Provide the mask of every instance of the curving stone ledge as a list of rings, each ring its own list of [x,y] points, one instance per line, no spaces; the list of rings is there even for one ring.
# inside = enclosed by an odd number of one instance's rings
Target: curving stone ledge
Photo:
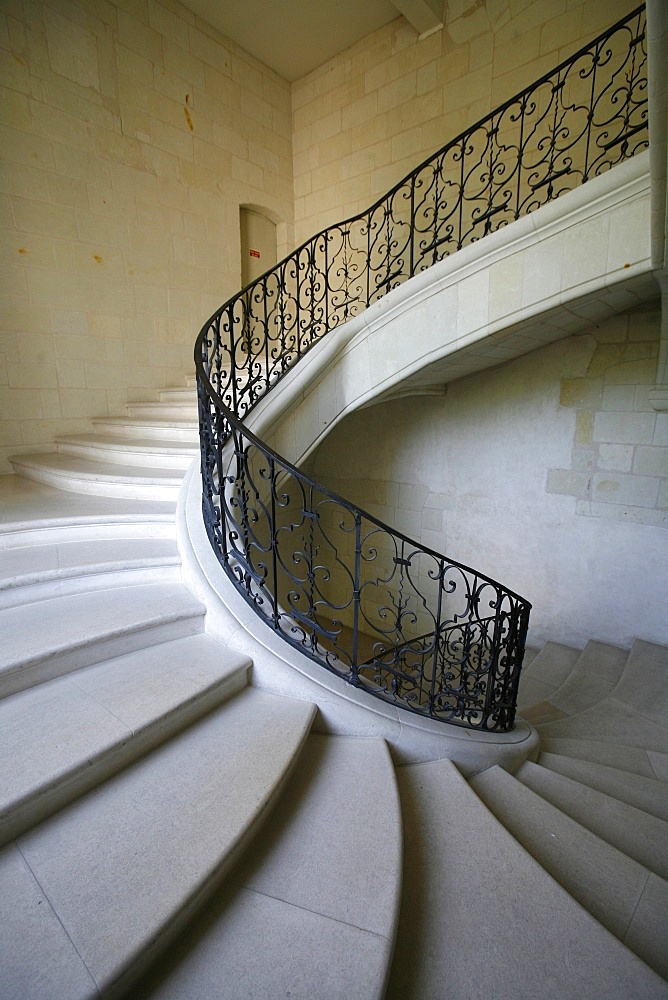
[[[425,386],[439,385],[530,352],[578,331],[609,312],[621,293],[629,305],[657,295],[657,287],[651,272],[649,154],[643,153],[443,260],[397,288],[317,344],[247,418],[247,426],[290,462],[299,465],[346,414],[394,392],[423,391]]]
[[[399,764],[416,763],[451,758],[468,778],[497,762],[513,774],[526,760],[536,761],[539,750],[538,733],[527,723],[518,717],[515,730],[508,734],[481,733],[425,719],[394,707],[354,688],[287,644],[257,616],[229,581],[218,562],[207,537],[201,513],[201,480],[198,467],[195,461],[186,475],[177,507],[177,537],[182,560],[183,582],[207,608],[206,631],[233,649],[242,652],[253,660],[251,685],[292,698],[313,702],[319,707],[314,730],[330,734],[384,738],[389,745],[394,761]]]
[[[651,273],[649,155],[643,153],[510,225],[465,248],[403,284],[315,346],[247,418],[246,425],[285,458],[298,466],[345,415],[390,393],[418,391],[509,360],[575,332],[609,307],[620,287],[640,301],[657,292]],[[200,475],[195,463],[184,480],[176,518],[185,582],[207,607],[207,631],[253,658],[253,683],[283,695],[311,700],[319,706],[318,725],[323,732],[386,738],[397,763],[419,762],[449,757],[469,776],[498,762],[510,772],[538,754],[538,735],[521,719],[513,733],[505,735],[479,733],[422,719],[358,691],[284,643],[252,610],[227,580],[211,549],[202,521]]]

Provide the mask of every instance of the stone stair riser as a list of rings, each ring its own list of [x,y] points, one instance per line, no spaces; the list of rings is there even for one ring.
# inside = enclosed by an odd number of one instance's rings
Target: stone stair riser
[[[156,561],[151,565],[118,565],[110,564],[106,566],[88,567],[85,572],[78,568],[73,568],[71,572],[63,571],[56,571],[49,577],[45,575],[39,580],[22,579],[10,586],[0,586],[0,609],[11,608],[60,597],[106,590],[111,588],[140,586],[148,584],[154,581],[179,583],[181,579],[180,561],[176,559],[166,559],[161,563]]]
[[[250,666],[243,666],[191,697],[182,701],[169,711],[150,719],[145,726],[136,728],[114,743],[107,743],[96,749],[89,747],[82,758],[54,778],[27,793],[23,799],[11,803],[7,808],[0,810],[0,847],[12,840],[117,773],[197,721],[209,712],[217,708],[247,685]],[[165,645],[165,656],[170,656],[171,650]],[[4,704],[0,701],[0,719]],[[77,683],[78,671],[73,678]]]
[[[176,403],[166,402],[164,403],[139,403],[127,405],[128,416],[133,419],[152,419],[169,421],[178,420],[197,422],[198,416],[196,403]]]
[[[107,444],[92,443],[88,444],[80,444],[57,441],[57,451],[62,454],[79,456],[96,461],[140,467],[162,468],[185,472],[198,453],[194,446],[186,452],[180,451],[169,452],[168,447],[161,451],[157,446],[149,451],[133,450],[131,446],[127,446],[121,443],[115,448]]]
[[[197,422],[188,420],[172,420],[168,421],[152,420],[132,420],[128,418],[110,418],[106,420],[98,419],[92,421],[93,428],[103,434],[113,436],[144,439],[154,438],[159,441],[174,440],[191,444],[197,448],[199,444],[199,432]]]
[[[194,635],[203,631],[204,625],[203,617],[182,616],[172,616],[158,623],[128,629],[121,627],[113,634],[98,637],[93,640],[86,640],[30,662],[18,664],[0,673],[0,699],[85,666],[118,656],[127,652],[188,635]]]
[[[67,962],[74,976],[83,962],[105,997],[125,997],[148,964],[173,942],[222,881],[277,801],[303,746],[313,718],[313,706],[247,690],[159,748],[20,838],[18,844],[35,880],[48,897],[49,907],[70,940]],[[18,979],[29,971],[32,950],[45,945],[33,937],[4,943],[23,955],[13,968]],[[5,895],[1,904],[6,928],[7,912],[24,908],[24,898]],[[250,737],[255,754],[239,750]],[[87,994],[69,992],[70,1000]],[[235,786],[236,794],[231,800],[228,788]],[[47,983],[51,969],[43,970]]]
[[[160,479],[152,479],[144,475],[133,480],[130,476],[121,478],[117,475],[105,476],[102,463],[91,463],[91,469],[85,475],[79,470],[54,469],[28,461],[11,459],[16,472],[32,479],[63,490],[79,493],[128,499],[152,499],[175,502],[178,497],[181,483],[180,478],[170,483]],[[99,471],[92,467],[96,464],[100,465]]]
[[[79,520],[29,523],[31,522],[17,522],[0,525],[0,551],[26,547],[65,544],[84,541],[105,541],[122,539],[130,542],[148,537],[152,539],[174,540],[175,517],[167,512],[159,520],[155,517],[137,518],[132,521],[112,516],[106,521],[100,518],[89,522]]]

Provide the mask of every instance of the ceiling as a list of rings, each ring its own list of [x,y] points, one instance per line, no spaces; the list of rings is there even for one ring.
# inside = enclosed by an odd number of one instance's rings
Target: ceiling
[[[288,81],[299,79],[372,32],[402,15],[391,0],[181,0],[186,6]]]

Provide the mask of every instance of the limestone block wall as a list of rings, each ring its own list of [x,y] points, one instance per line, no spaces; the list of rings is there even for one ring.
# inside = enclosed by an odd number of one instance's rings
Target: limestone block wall
[[[647,398],[654,379],[660,324],[659,308],[648,307],[606,320],[595,327],[497,367],[451,383],[444,397],[416,397],[378,404],[347,416],[327,437],[305,466],[321,482],[417,540],[503,582],[533,602],[530,642],[552,639],[580,646],[590,637],[627,646],[635,635],[664,643],[668,638],[665,610],[668,590],[668,414],[654,411]]]
[[[292,246],[292,167],[290,86],[174,0],[5,0],[0,6],[0,200],[3,253],[0,296],[0,472],[10,471],[7,455],[50,445],[55,434],[85,429],[88,417],[123,412],[123,404],[151,389],[182,382],[184,373],[192,370],[192,346],[202,322],[240,286],[239,204],[259,204],[279,222],[280,253]]]
[[[575,427],[569,467],[548,470],[547,491],[576,497],[576,512],[582,515],[668,527],[668,413],[654,411],[648,396],[654,387],[659,344],[660,314],[658,308],[613,318],[595,332],[596,346],[582,377],[562,379],[559,404],[575,412]]]
[[[293,127],[296,242],[300,242],[325,227],[366,209],[418,164],[467,127],[544,74],[638,5],[632,0],[486,0],[450,0],[446,5],[446,24],[441,31],[421,39],[403,18],[396,19],[293,85]]]

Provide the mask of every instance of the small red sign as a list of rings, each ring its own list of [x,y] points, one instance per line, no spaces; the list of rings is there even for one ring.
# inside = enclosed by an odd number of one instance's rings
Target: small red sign
[[[260,251],[252,249],[249,250],[249,255],[252,257],[260,259],[261,255]]]

